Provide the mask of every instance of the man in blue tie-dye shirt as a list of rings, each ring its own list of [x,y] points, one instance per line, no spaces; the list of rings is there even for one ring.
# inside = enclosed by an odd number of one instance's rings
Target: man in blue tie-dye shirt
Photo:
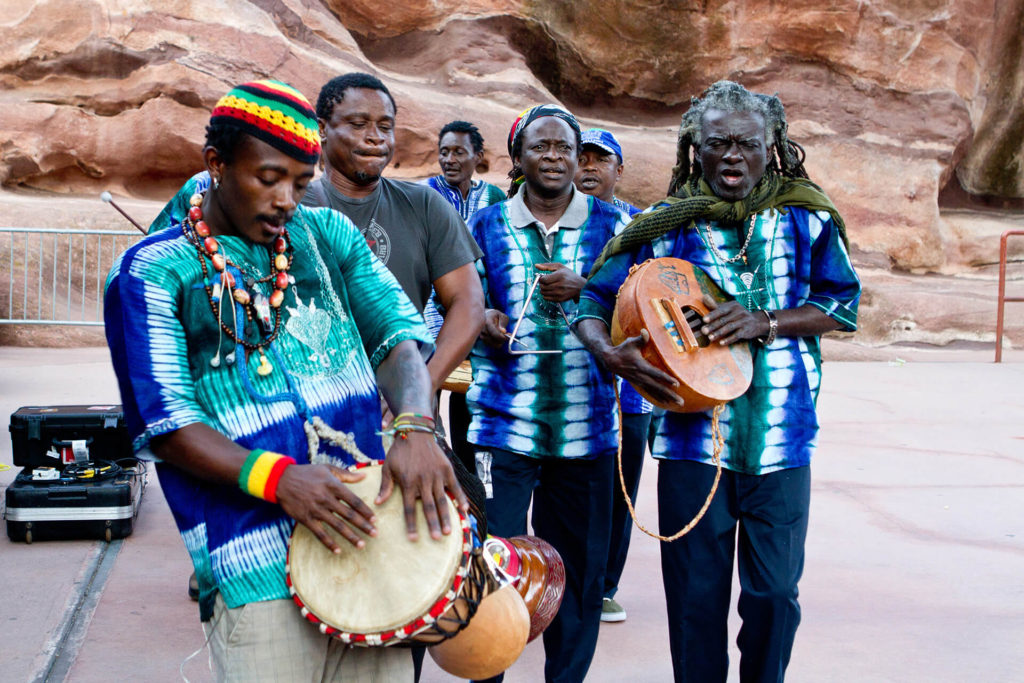
[[[582,132],[582,146],[575,184],[579,190],[626,211],[630,217],[640,213],[640,209],[615,196],[615,189],[623,174],[624,160],[621,145],[612,132],[597,127]],[[629,384],[620,380],[619,384],[622,419],[622,466],[623,478],[633,506],[636,501],[652,416],[652,405]],[[632,525],[624,497],[616,494],[613,501],[612,528],[604,586],[604,595],[601,618],[602,622],[620,622],[626,620],[626,611],[615,599],[629,549]]]
[[[778,98],[751,93],[737,84],[725,81],[714,84],[683,117],[676,168],[667,199],[647,210],[605,248],[582,295],[575,329],[588,348],[609,368],[657,400],[683,407],[671,388],[673,380],[641,358],[642,336],[613,346],[607,333],[618,291],[631,266],[655,257],[679,257],[703,269],[732,299],[713,308],[700,324],[699,331],[717,344],[752,343],[754,380],[745,394],[726,405],[720,423],[724,439],[722,481],[706,515],[687,536],[662,545],[662,565],[669,621],[670,644],[676,681],[725,681],[728,673],[728,619],[734,555],[739,563],[741,628],[738,638],[741,681],[783,681],[800,617],[796,586],[803,569],[810,489],[809,465],[819,431],[815,408],[821,378],[820,335],[833,329],[855,330],[860,287],[848,253],[842,219],[822,190],[805,178],[802,149],[787,139],[784,110]],[[704,502],[715,475],[710,411],[693,413],[668,412],[654,441],[654,456],[659,458],[659,522],[662,535],[674,534],[690,520]]]
[[[566,582],[561,609],[544,635],[546,681],[582,682],[594,653],[600,622],[604,566],[608,550],[614,457],[617,429],[612,380],[568,329],[584,279],[602,245],[626,222],[619,209],[576,190],[573,185],[580,142],[580,128],[572,115],[557,105],[542,105],[525,111],[513,126],[509,141],[514,193],[509,200],[480,210],[469,225],[484,254],[478,264],[487,307],[484,332],[471,353],[474,379],[467,397],[472,417],[468,438],[477,448],[477,471],[489,491],[487,516],[490,533],[505,537],[527,533],[527,513],[532,499],[534,532],[558,550],[565,564]]]
[[[354,224],[341,213],[299,205],[321,149],[314,111],[303,95],[284,83],[266,80],[239,85],[219,100],[208,125],[203,157],[207,175],[192,180],[184,213],[171,205],[163,215],[169,224],[120,255],[108,278],[104,304],[106,333],[133,447],[140,457],[155,459],[160,483],[197,573],[200,615],[209,641],[211,666],[217,680],[413,680],[413,662],[408,652],[395,648],[352,648],[318,630],[290,599],[286,565],[289,538],[297,523],[307,527],[330,551],[348,543],[362,549],[377,533],[377,513],[340,482],[356,482],[364,476],[344,469],[362,457],[385,459],[380,437],[378,385],[394,413],[429,414],[432,407],[431,381],[418,346],[431,343],[421,317],[394,277],[371,252]],[[379,501],[401,495],[407,520],[422,506],[432,538],[452,531],[444,489],[468,507],[448,461],[427,429],[405,432],[386,453]],[[416,527],[407,525],[410,540],[418,538]]]

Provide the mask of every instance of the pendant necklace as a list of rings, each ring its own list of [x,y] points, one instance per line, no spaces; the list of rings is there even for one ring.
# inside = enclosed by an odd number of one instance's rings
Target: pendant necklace
[[[747,301],[743,304],[748,311],[762,308],[759,304],[755,302],[755,294],[765,291],[765,287],[754,288],[755,279],[767,260],[763,260],[751,271],[749,267],[747,252],[750,245],[756,224],[757,214],[750,215],[749,226],[743,243],[736,255],[729,257],[715,244],[709,223],[705,224],[701,236],[703,241],[718,263],[724,266],[734,281],[738,280],[742,287],[737,287],[738,292],[737,299],[742,295]],[[742,259],[742,267],[747,268],[738,274],[734,271],[732,265]],[[767,285],[767,269],[764,278]]]
[[[225,334],[249,353],[256,351],[261,355],[257,373],[265,377],[274,371],[263,350],[277,338],[281,325],[281,307],[289,280],[288,272],[294,258],[287,230],[272,242],[273,255],[270,260],[271,274],[257,279],[244,277],[236,279],[226,268],[232,266],[242,273],[242,269],[227,256],[203,219],[202,204],[205,193],[196,193],[190,199],[190,207],[187,217],[181,223],[183,234],[197,250],[203,275],[203,283],[213,314],[217,318],[221,334]],[[256,321],[258,329],[269,331],[268,336],[254,344],[237,335],[234,326],[229,327],[223,320],[223,299],[230,291],[231,300],[242,306],[249,321]],[[273,290],[268,299],[255,288],[256,283],[272,282]],[[220,343],[217,352],[210,364],[215,368],[220,366]],[[211,262],[216,273],[212,285],[206,261]],[[230,364],[233,360],[233,352],[224,359]],[[272,309],[273,325],[269,326]]]

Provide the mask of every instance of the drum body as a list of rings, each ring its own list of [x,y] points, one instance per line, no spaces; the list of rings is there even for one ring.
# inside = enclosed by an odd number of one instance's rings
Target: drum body
[[[470,360],[465,360],[451,372],[442,385],[442,389],[455,393],[467,393],[472,383],[472,370]]]
[[[512,583],[523,599],[530,617],[528,642],[532,641],[548,627],[559,610],[565,587],[565,569],[559,553],[547,542],[535,536],[524,535],[509,538],[491,537],[484,543],[484,552],[492,559],[493,563],[512,579]]]
[[[297,524],[291,539],[286,567],[289,590],[305,617],[319,627],[322,632],[354,645],[371,646],[392,645],[410,641],[427,644],[439,642],[457,633],[474,614],[485,590],[482,561],[474,551],[469,521],[449,499],[449,518],[458,522],[452,532],[436,541],[431,539],[421,508],[417,515],[419,541],[408,541],[401,492],[396,489],[382,506],[373,504],[381,483],[381,466],[371,465],[361,469],[368,475],[361,481],[347,485],[377,514],[377,537],[362,535],[367,545],[359,550],[331,529],[327,528],[343,552],[333,555],[305,526]]]
[[[510,667],[517,659],[525,647],[530,629],[530,616],[522,598],[512,585],[504,585],[488,595],[483,599],[475,616],[466,628],[451,639],[428,648],[428,652],[440,668],[457,677],[476,680],[486,679],[496,676]]]
[[[706,294],[719,303],[730,298],[701,270],[685,260],[673,258],[655,258],[633,267],[619,291],[610,332],[614,345],[647,330],[650,338],[641,351],[646,361],[680,381],[675,391],[684,401],[683,409],[654,399],[639,387],[638,391],[655,405],[678,412],[700,412],[738,397],[746,391],[752,378],[752,361],[749,344],[741,343],[724,346],[711,342],[699,332],[701,319],[710,311],[702,299]]]

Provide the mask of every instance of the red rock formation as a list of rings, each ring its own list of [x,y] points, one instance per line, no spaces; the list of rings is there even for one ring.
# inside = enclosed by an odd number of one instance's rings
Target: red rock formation
[[[940,213],[940,191],[952,188],[1005,203],[1024,200],[1024,71],[1022,59],[1023,0],[833,0],[829,2],[753,0],[588,0],[540,2],[521,0],[437,0],[427,3],[356,0],[236,0],[215,4],[187,0],[159,3],[125,0],[32,0],[0,6],[0,106],[0,184],[69,193],[106,189],[138,197],[163,198],[196,168],[209,107],[233,84],[260,76],[287,80],[312,98],[331,75],[357,69],[378,73],[392,89],[399,106],[398,151],[391,174],[416,177],[436,172],[435,131],[454,117],[476,121],[485,135],[491,180],[499,180],[510,165],[504,147],[509,124],[521,109],[538,101],[559,100],[577,112],[585,124],[609,126],[623,141],[627,169],[620,193],[637,204],[652,201],[663,194],[674,158],[675,126],[690,97],[720,77],[738,80],[753,89],[779,93],[787,107],[792,136],[806,146],[811,175],[824,185],[846,216],[856,256],[864,266],[953,273],[994,258],[995,248],[978,250],[976,234],[953,228]]]

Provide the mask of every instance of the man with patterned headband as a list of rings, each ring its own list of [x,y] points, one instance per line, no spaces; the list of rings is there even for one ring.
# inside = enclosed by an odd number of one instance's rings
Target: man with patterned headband
[[[400,488],[408,516],[421,498],[432,537],[452,532],[443,499],[448,488],[465,510],[465,499],[432,435],[430,379],[417,347],[430,341],[419,314],[351,222],[336,212],[299,206],[321,149],[314,112],[306,99],[289,85],[274,81],[257,81],[235,87],[217,103],[208,125],[203,160],[209,176],[195,180],[186,214],[125,252],[111,270],[105,296],[106,331],[129,428],[139,456],[154,458],[162,487],[196,569],[200,591],[200,616],[209,637],[212,664],[217,680],[412,680],[409,651],[396,648],[351,648],[320,633],[290,600],[284,569],[288,539],[296,522],[307,526],[324,545],[337,552],[339,542],[365,546],[359,532],[375,535],[375,512],[341,484],[363,478],[343,468],[360,458],[382,459],[377,385],[399,418],[396,429],[403,435],[387,453],[378,503]],[[325,530],[329,527],[344,539],[336,542]],[[172,205],[167,216],[183,215]]]
[[[741,681],[783,681],[800,617],[797,584],[803,570],[810,490],[809,467],[818,432],[815,404],[821,381],[820,335],[835,329],[855,329],[860,288],[847,248],[844,223],[831,201],[805,174],[802,148],[788,139],[785,115],[780,99],[750,92],[736,83],[722,81],[711,86],[683,117],[679,133],[678,159],[666,199],[639,216],[603,250],[582,293],[576,331],[587,347],[611,370],[663,402],[681,403],[671,388],[677,381],[645,361],[639,352],[646,340],[638,336],[612,346],[608,331],[618,292],[631,267],[653,257],[676,257],[702,268],[733,300],[711,307],[698,330],[716,344],[751,343],[754,379],[746,393],[726,405],[719,421],[724,439],[722,480],[706,514],[689,534],[660,547],[675,681],[725,682],[728,672],[728,617],[734,558],[738,565],[742,626],[738,635]],[[654,441],[653,455],[659,459],[658,492],[660,531],[667,537],[685,526],[703,504],[714,480],[712,411],[693,413],[667,412]]]
[[[474,378],[467,397],[472,419],[467,439],[477,447],[477,473],[488,488],[487,516],[490,533],[505,537],[527,533],[527,513],[532,503],[533,532],[556,548],[565,564],[566,584],[560,611],[543,635],[546,655],[545,680],[575,682],[583,681],[594,653],[600,623],[603,577],[610,530],[613,458],[616,446],[617,420],[611,376],[601,368],[568,329],[584,279],[602,245],[625,223],[626,216],[618,209],[576,190],[573,184],[581,138],[580,126],[571,113],[556,105],[541,105],[525,111],[512,126],[507,146],[513,163],[510,199],[477,211],[469,225],[484,254],[478,264],[487,306],[484,331],[471,354]]]

